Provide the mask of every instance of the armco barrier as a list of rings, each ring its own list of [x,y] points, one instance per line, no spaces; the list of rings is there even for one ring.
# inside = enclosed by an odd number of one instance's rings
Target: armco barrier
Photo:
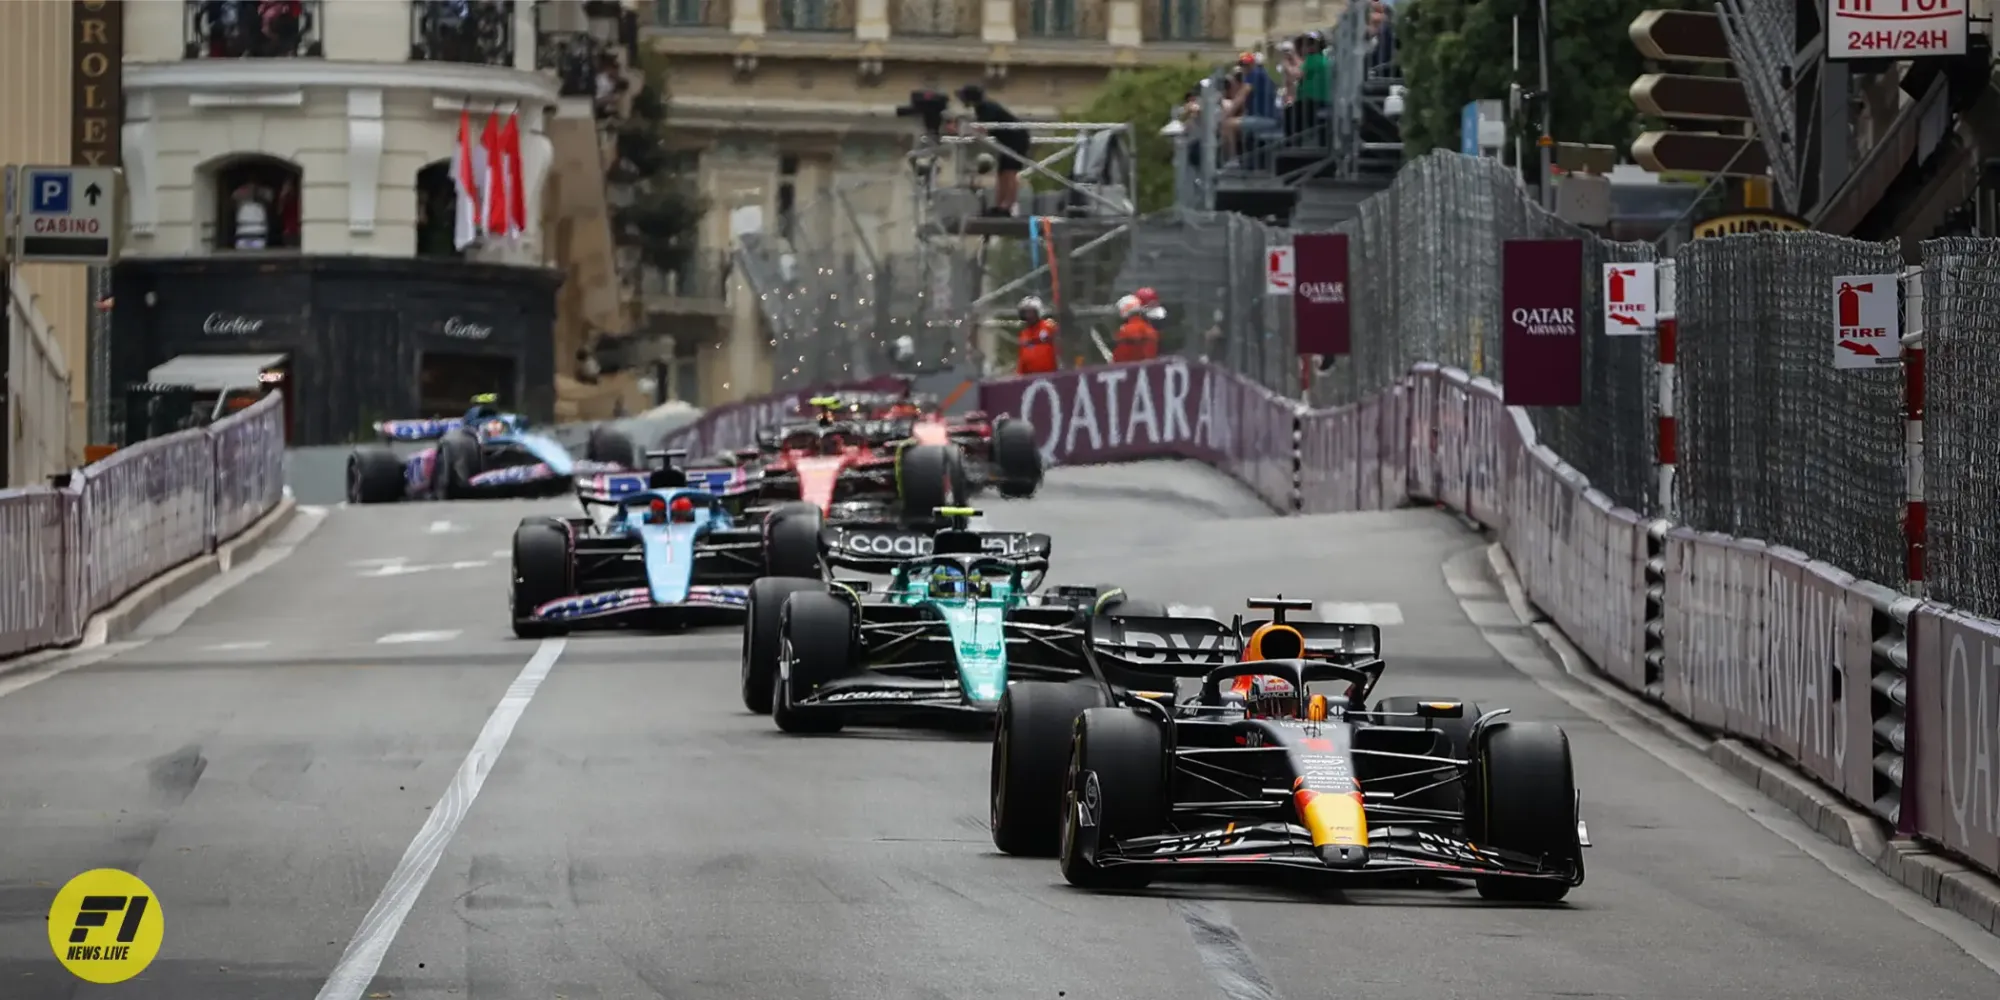
[[[206,428],[180,432],[124,449],[77,472],[66,486],[0,491],[0,657],[78,641],[89,618],[165,571],[214,549],[274,508],[282,498],[284,438],[282,400],[275,394]]]
[[[1319,513],[1390,508],[1412,499],[1444,503],[1491,529],[1508,552],[1530,601],[1612,680],[1710,731],[1740,739],[1790,763],[1854,804],[1993,873],[2000,873],[2000,625],[1912,599],[1786,548],[1678,528],[1616,505],[1542,443],[1525,413],[1503,406],[1498,385],[1437,365],[1419,365],[1390,390],[1348,406],[1308,410],[1221,368],[1181,357],[994,381],[979,386],[982,409],[1028,418],[1049,464],[1096,464],[1165,457],[1199,459],[1232,474],[1281,512]],[[744,445],[757,423],[795,403],[797,394],[766,398],[682,432],[701,452]]]

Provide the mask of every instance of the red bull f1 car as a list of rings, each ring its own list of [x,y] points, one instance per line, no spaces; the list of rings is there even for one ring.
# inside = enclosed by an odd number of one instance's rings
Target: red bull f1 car
[[[570,490],[577,476],[630,468],[634,452],[631,440],[609,426],[593,429],[586,458],[578,460],[556,439],[534,430],[527,418],[495,409],[491,396],[481,396],[464,417],[379,421],[374,428],[386,442],[437,442],[403,457],[386,445],[362,446],[351,452],[347,472],[347,496],[350,503],[554,496]]]
[[[1137,888],[1161,879],[1278,870],[1366,884],[1447,886],[1471,881],[1487,899],[1555,903],[1583,881],[1588,832],[1581,817],[1567,737],[1561,728],[1448,699],[1388,698],[1367,709],[1367,700],[1384,668],[1375,626],[1288,620],[1284,612],[1312,607],[1309,601],[1249,600],[1248,607],[1273,611],[1267,621],[1109,615],[1092,621],[1088,650],[1094,684],[1016,683],[998,711],[991,782],[992,828],[996,844],[1007,853],[1058,857],[1066,880],[1084,888]],[[1180,680],[1196,682],[1186,698],[1174,691]]]
[[[536,639],[584,628],[634,627],[667,628],[741,621],[750,582],[763,574],[759,529],[742,526],[730,513],[726,483],[718,490],[712,480],[691,482],[687,473],[676,467],[680,452],[663,452],[663,465],[649,472],[600,475],[578,483],[578,497],[586,509],[583,517],[532,517],[523,520],[514,534],[512,560],[512,621],[517,636]],[[643,487],[631,488],[638,477],[644,477]]]

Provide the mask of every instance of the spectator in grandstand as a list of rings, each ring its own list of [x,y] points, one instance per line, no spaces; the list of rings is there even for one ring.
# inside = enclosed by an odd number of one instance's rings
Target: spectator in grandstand
[[[1331,104],[1332,78],[1325,40],[1319,32],[1314,31],[1302,36],[1298,47],[1302,55],[1302,69],[1292,119],[1292,135],[1300,137],[1302,144],[1319,144],[1323,139],[1314,138],[1321,123],[1321,115]]]
[[[1250,158],[1254,148],[1263,138],[1280,129],[1278,97],[1278,88],[1264,67],[1259,56],[1248,52],[1240,54],[1234,74],[1235,81],[1222,124],[1224,148],[1237,157]]]
[[[1045,316],[1045,306],[1037,296],[1027,296],[1020,301],[1017,311],[1023,325],[1018,337],[1017,374],[1023,375],[1055,372],[1057,368],[1056,326],[1053,320]]]
[[[1369,76],[1398,76],[1395,66],[1395,54],[1396,44],[1393,15],[1393,5],[1382,0],[1375,0],[1370,11],[1368,29],[1368,47],[1367,63]]]
[[[1295,103],[1298,83],[1303,73],[1302,59],[1299,53],[1298,43],[1296,39],[1281,41],[1278,45],[1279,60],[1278,79],[1281,88],[1280,99],[1280,110],[1288,114]]]
[[[987,215],[1006,217],[1013,215],[1019,189],[1019,175],[1029,154],[1032,136],[1025,128],[986,129],[992,142],[1003,151],[997,158],[993,203],[988,210]],[[1005,106],[987,97],[983,88],[975,84],[967,84],[958,90],[957,97],[971,112],[976,123],[1017,124],[1021,121]]]
[[[1154,359],[1158,354],[1160,334],[1148,317],[1148,307],[1138,294],[1123,296],[1117,303],[1122,322],[1116,333],[1112,359],[1114,363],[1137,362]]]

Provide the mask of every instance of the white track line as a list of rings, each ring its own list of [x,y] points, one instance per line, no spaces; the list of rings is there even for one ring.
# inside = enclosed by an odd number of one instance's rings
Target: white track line
[[[440,631],[424,631],[397,633],[382,636],[375,641],[379,644],[396,644],[430,642],[448,642],[463,634],[458,630],[442,630]]]
[[[379,971],[383,959],[476,798],[523,713],[565,649],[565,639],[544,640],[496,706],[437,805],[432,810],[350,942],[315,1000],[360,1000]]]

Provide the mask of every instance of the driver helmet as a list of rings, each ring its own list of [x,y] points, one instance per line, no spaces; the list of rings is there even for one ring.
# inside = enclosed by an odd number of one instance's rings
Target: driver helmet
[[[1140,288],[1134,292],[1132,297],[1136,299],[1141,310],[1148,320],[1157,322],[1165,318],[1166,312],[1155,289],[1149,286]]]
[[[1128,319],[1143,312],[1144,306],[1140,299],[1135,295],[1127,295],[1117,301],[1116,305],[1120,319]]]
[[[931,596],[935,598],[962,598],[968,596],[970,582],[964,569],[952,563],[939,563],[932,568],[929,588]]]
[[[481,420],[497,416],[499,412],[497,408],[497,394],[489,393],[474,395],[471,401],[472,405],[468,413],[468,420]]]
[[[1240,701],[1246,717],[1272,719],[1295,718],[1299,717],[1300,697],[1298,689],[1288,679],[1267,675],[1247,675],[1236,679],[1225,694],[1225,700],[1235,702]]]
[[[1032,295],[1020,300],[1017,309],[1019,317],[1023,322],[1032,323],[1041,319],[1045,312],[1045,306],[1040,298]]]

